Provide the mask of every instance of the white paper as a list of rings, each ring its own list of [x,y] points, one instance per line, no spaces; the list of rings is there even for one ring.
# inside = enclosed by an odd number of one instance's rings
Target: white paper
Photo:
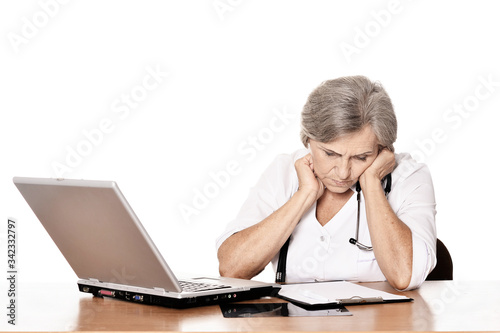
[[[322,282],[298,284],[282,285],[279,295],[280,295],[289,299],[312,305],[334,303],[340,303],[343,301],[350,300],[363,299],[368,301],[373,301],[378,298],[380,301],[399,300],[409,299],[405,296],[397,295],[377,290],[359,285],[354,283],[340,281],[342,282]]]

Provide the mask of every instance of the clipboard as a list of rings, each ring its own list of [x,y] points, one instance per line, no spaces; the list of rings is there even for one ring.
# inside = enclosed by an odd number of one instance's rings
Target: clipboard
[[[374,304],[401,302],[410,302],[414,299],[402,295],[398,295],[385,292],[363,286],[351,282],[339,281],[337,282],[320,282],[283,285],[277,295],[278,297],[298,305],[307,309],[319,309],[334,308],[349,305]]]

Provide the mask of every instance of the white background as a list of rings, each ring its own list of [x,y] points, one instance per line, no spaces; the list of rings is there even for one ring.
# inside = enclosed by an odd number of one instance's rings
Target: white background
[[[73,272],[11,182],[14,176],[57,177],[53,164],[66,165],[72,150],[86,153],[61,175],[67,178],[115,180],[174,272],[219,273],[214,241],[237,212],[252,185],[275,156],[302,148],[299,139],[300,111],[309,93],[323,80],[359,73],[382,83],[391,96],[400,123],[396,150],[411,152],[431,168],[437,199],[438,237],[444,241],[453,256],[456,280],[487,280],[500,278],[497,239],[500,227],[498,210],[499,194],[498,162],[500,87],[499,15],[491,1],[266,1],[249,0],[159,1],[4,1],[0,6],[0,95],[1,129],[0,206],[3,264],[6,270],[6,218],[17,218],[19,285],[37,280],[52,282],[77,280]],[[233,162],[238,165],[237,172],[215,187],[209,172],[218,174]],[[140,87],[150,71],[161,71],[158,83],[148,80],[150,91]],[[181,209],[197,203],[199,210],[188,218],[180,213]],[[108,121],[107,133],[95,134],[102,121]],[[196,193],[208,190],[211,197],[202,202]],[[121,100],[132,95],[131,108]],[[268,271],[258,278],[273,280]],[[83,133],[94,133],[92,144]]]

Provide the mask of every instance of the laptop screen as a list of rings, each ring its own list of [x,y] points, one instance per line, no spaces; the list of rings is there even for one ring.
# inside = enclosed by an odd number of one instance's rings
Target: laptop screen
[[[80,279],[95,279],[100,281],[146,288],[162,288],[168,291],[181,291],[177,280],[120,191],[116,183],[109,181],[64,180],[14,177],[14,182],[17,187],[68,262]]]

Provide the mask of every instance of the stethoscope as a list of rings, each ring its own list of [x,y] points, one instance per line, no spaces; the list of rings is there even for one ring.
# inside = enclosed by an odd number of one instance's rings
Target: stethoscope
[[[361,187],[359,181],[356,183],[357,201],[357,216],[356,237],[354,238],[350,238],[348,242],[354,245],[357,245],[359,249],[367,251],[373,251],[373,247],[372,246],[368,246],[361,243],[357,240],[359,237],[360,214],[361,201],[361,197],[360,193],[361,191]],[[391,174],[389,174],[382,180],[382,184],[385,180],[385,186],[384,190],[386,198],[391,189],[392,183],[392,178]]]
[[[276,274],[276,283],[284,283],[286,276],[286,261],[288,249],[291,237],[289,237],[281,249],[279,255]],[[357,240],[359,237],[360,213],[361,201],[361,187],[359,181],[356,183],[357,201],[357,215],[356,238],[349,238],[349,243],[355,245],[360,249],[366,251],[373,251],[373,247],[365,245],[361,243]],[[382,181],[383,185],[385,181],[384,191],[386,196],[386,198],[391,190],[392,182],[392,177],[389,173]]]

